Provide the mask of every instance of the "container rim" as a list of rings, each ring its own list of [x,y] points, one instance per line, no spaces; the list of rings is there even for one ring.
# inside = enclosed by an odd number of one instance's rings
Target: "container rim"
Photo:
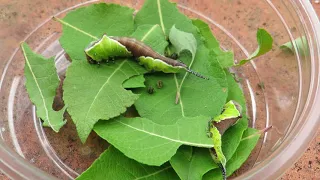
[[[320,81],[319,79],[320,75],[319,71],[320,57],[320,21],[310,1],[300,0],[297,1],[293,0],[288,1],[293,4],[296,12],[298,12],[308,18],[304,20],[306,30],[310,35],[307,39],[309,47],[311,61],[312,61],[311,79],[310,90],[308,94],[308,100],[305,105],[304,110],[299,117],[299,123],[301,119],[308,119],[294,128],[290,134],[277,150],[272,153],[263,163],[257,165],[242,175],[237,177],[236,179],[277,179],[303,155],[309,144],[316,134],[320,126],[320,87],[319,89]],[[269,2],[269,0],[265,0]]]
[[[267,163],[259,164],[250,170],[242,175],[237,177],[236,179],[265,179],[266,177],[270,179],[276,179],[282,175],[285,171],[284,167],[289,167],[302,155],[317,132],[320,125],[320,91],[319,93],[320,78],[319,67],[313,67],[315,68],[312,81],[314,86],[310,92],[309,91],[310,100],[305,108],[305,113],[303,117],[309,119],[305,123],[298,127],[296,127],[288,138],[290,142],[285,142],[269,157],[264,161]],[[43,179],[44,177],[47,179],[56,179],[56,178],[33,166],[28,165],[29,163],[5,145],[3,141],[0,138],[0,168],[8,177],[15,179]],[[311,52],[314,62],[315,60],[318,66],[320,63],[320,23],[317,15],[310,2],[305,0],[287,0],[291,3],[298,5],[296,10],[308,17],[307,22],[310,27],[309,31],[313,37],[307,39],[310,47],[312,46],[313,52]],[[89,3],[95,2],[98,0],[92,0],[79,4],[82,5]],[[24,168],[24,172],[19,172],[14,169]],[[14,52],[16,53],[18,49]]]

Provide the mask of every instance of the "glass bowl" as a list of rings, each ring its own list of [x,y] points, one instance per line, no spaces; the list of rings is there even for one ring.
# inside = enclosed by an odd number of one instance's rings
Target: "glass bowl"
[[[232,69],[239,79],[247,100],[251,127],[262,129],[271,125],[273,129],[260,138],[258,145],[245,164],[233,177],[240,179],[276,179],[301,156],[319,127],[320,107],[319,79],[320,43],[320,27],[318,19],[309,2],[301,0],[265,0],[261,1],[251,0],[242,1],[238,0],[175,0],[178,4],[179,10],[191,17],[200,18],[209,23],[213,32],[221,43],[222,48],[235,51],[235,60],[248,57],[255,49],[257,45],[255,36],[257,28],[265,28],[271,33],[274,39],[273,51],[240,68]],[[51,20],[51,16],[63,17],[67,12],[79,7],[98,2],[96,1],[84,2],[80,0],[59,1],[25,1],[21,0],[17,1],[2,0],[0,15],[0,59],[1,78],[0,83],[0,118],[0,161],[0,169],[8,177],[15,179],[73,179],[86,169],[107,147],[107,143],[92,132],[86,144],[82,144],[77,136],[74,124],[70,121],[57,133],[41,126],[41,121],[35,117],[35,108],[31,103],[24,87],[25,79],[23,75],[24,60],[18,44],[24,40],[36,51],[47,57],[55,56],[56,64],[61,79],[68,64],[65,54],[58,41],[61,31],[61,24]],[[302,47],[293,43],[294,53],[289,53],[279,48],[282,44],[302,36],[306,37]],[[107,4],[111,2],[132,7],[139,10],[144,2],[140,0],[106,0]],[[62,100],[57,97],[56,100],[57,110]]]

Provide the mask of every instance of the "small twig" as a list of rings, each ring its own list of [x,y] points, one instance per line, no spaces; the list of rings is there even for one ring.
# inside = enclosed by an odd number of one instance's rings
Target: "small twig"
[[[242,141],[248,139],[249,139],[255,136],[264,134],[265,133],[273,128],[273,126],[268,126],[270,127],[267,127],[263,129],[258,131],[258,132],[246,137],[240,140]]]

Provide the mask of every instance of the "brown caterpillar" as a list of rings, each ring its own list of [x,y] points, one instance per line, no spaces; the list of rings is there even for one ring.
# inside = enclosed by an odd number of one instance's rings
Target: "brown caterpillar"
[[[133,38],[125,37],[109,37],[105,35],[99,40],[91,43],[85,50],[88,62],[92,64],[99,64],[103,61],[107,61],[107,63],[110,59],[113,61],[115,57],[126,57],[133,56],[138,58],[140,64],[145,66],[147,70],[160,71],[167,73],[177,73],[182,69],[188,72],[193,74],[198,77],[205,79],[209,79],[192,70],[185,64],[183,62],[172,59],[161,55],[155,51],[150,47],[142,42]]]
[[[153,49],[142,42],[136,39],[127,37],[110,37],[110,38],[115,40],[122,44],[124,46],[131,52],[134,57],[142,57],[140,56],[150,57],[154,59],[158,59],[164,62],[169,65],[173,66],[174,67],[181,67],[185,69],[188,72],[196,76],[205,79],[209,79],[190,69],[187,65],[180,61],[169,58],[161,55],[153,50]]]

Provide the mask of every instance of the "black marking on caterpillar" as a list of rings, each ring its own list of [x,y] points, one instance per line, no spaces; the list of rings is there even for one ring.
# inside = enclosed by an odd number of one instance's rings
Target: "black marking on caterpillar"
[[[187,72],[188,72],[194,75],[203,79],[209,80],[209,78],[205,77],[199,73],[192,70],[188,68],[186,68]]]
[[[224,180],[228,179],[227,178],[226,172],[226,168],[220,163],[217,164],[221,170],[223,179]]]
[[[220,163],[216,163],[220,169],[222,173],[222,176],[223,180],[226,180],[227,178],[226,168]],[[214,148],[210,148],[209,150],[212,157],[213,155],[213,158],[217,158],[217,156],[216,152]]]

